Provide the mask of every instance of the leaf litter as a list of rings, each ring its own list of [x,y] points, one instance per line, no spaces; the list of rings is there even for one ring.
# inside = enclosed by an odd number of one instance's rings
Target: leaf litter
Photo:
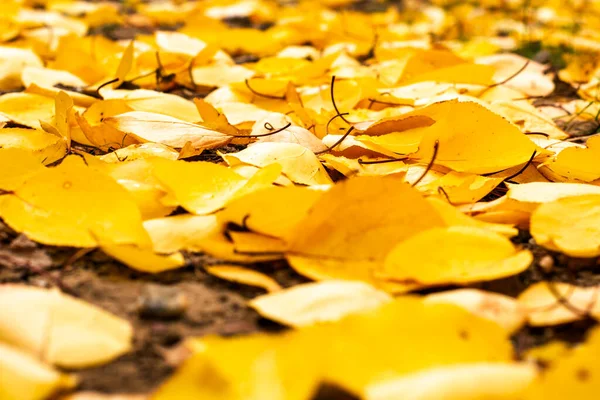
[[[342,0],[282,2],[268,0],[124,3],[45,0],[8,2],[0,23],[0,231],[0,398],[9,400],[61,398],[166,399],[482,399],[595,398],[599,382],[593,358],[598,343],[600,231],[600,171],[597,166],[600,50],[595,41],[595,3],[403,2]]]

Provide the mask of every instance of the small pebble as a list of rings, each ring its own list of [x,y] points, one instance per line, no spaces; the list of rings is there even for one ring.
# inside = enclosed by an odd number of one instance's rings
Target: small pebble
[[[142,317],[149,318],[175,319],[181,317],[186,311],[188,304],[187,296],[176,287],[153,284],[149,284],[144,286],[138,299],[138,312]]]
[[[545,255],[540,259],[539,264],[540,268],[545,272],[549,273],[553,268],[554,266],[554,260],[551,256],[547,255]]]

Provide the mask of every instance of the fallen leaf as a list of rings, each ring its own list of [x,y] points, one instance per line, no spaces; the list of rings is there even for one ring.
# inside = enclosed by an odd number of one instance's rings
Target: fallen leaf
[[[521,164],[525,164],[535,153],[539,154],[544,151],[522,134],[518,128],[488,109],[474,102],[463,102],[453,100],[434,104],[414,112],[418,115],[425,115],[437,121],[429,127],[419,128],[423,133],[423,138],[419,145],[419,150],[415,155],[418,159],[428,161],[432,159],[434,154],[435,143],[438,143],[435,162],[459,172],[467,172],[480,174],[500,171]],[[468,119],[461,117],[466,114],[471,115]],[[481,130],[482,126],[486,125],[487,129]]]
[[[282,173],[294,182],[306,185],[315,185],[328,184],[332,183],[331,179],[322,165],[312,151],[301,145],[292,143],[257,143],[246,149],[236,153],[229,153],[222,156],[230,166],[243,163],[259,167],[265,167],[271,164],[276,163],[282,166]]]
[[[475,363],[433,368],[407,375],[403,377],[382,382],[367,387],[365,400],[392,400],[400,398],[408,400],[427,400],[431,399],[450,400],[504,399],[512,399],[522,395],[525,391],[534,381],[537,376],[537,370],[535,366],[524,363]]]
[[[71,376],[63,374],[57,370],[42,363],[33,356],[1,342],[0,343],[0,368],[3,372],[0,376],[0,396],[4,399],[35,400],[43,400],[61,390],[73,388],[77,382],[75,378]]]
[[[309,283],[295,286],[273,294],[269,294],[257,297],[250,301],[249,305],[258,311],[262,316],[289,326],[298,327],[326,322],[336,321],[347,315],[359,312],[367,312],[393,300],[388,294],[362,282],[354,281],[331,280],[326,282]]]
[[[251,286],[259,287],[270,293],[280,291],[282,288],[274,279],[260,272],[245,267],[233,265],[223,265],[219,264],[214,266],[206,266],[205,269],[209,274],[228,281]]]
[[[498,324],[503,327],[509,332],[515,332],[525,324],[527,314],[525,308],[515,299],[501,294],[475,289],[458,289],[428,295],[425,299],[425,303],[443,303],[454,304],[463,308],[483,318],[488,319]]]
[[[110,256],[132,268],[138,270],[151,273],[157,273],[178,268],[183,267],[185,263],[185,259],[181,253],[175,253],[168,255],[157,254],[150,250],[130,245],[114,245],[108,244],[101,247],[104,252]]]
[[[64,294],[57,289],[44,289],[20,285],[3,285],[0,289],[0,301],[3,305],[0,315],[0,341],[27,351],[48,363],[71,369],[85,368],[106,363],[130,351],[133,331],[130,323],[83,301]]]
[[[55,109],[55,103],[53,98],[41,95],[28,93],[7,93],[0,96],[0,114],[12,121],[25,126],[37,129],[41,129],[40,121],[50,121],[54,115]]]
[[[390,251],[386,258],[384,266],[379,275],[381,278],[400,282],[415,283],[425,287],[429,286],[447,284],[463,284],[485,280],[496,279],[517,274],[525,270],[533,260],[532,254],[527,250],[517,250],[508,239],[495,233],[479,228],[459,226],[452,226],[447,228],[435,228],[418,233],[401,242]],[[418,269],[413,267],[419,265]],[[434,253],[431,249],[436,249]]]
[[[572,197],[566,197],[540,205],[531,215],[531,233],[538,244],[551,249],[560,251],[574,257],[595,257],[600,255],[600,227],[598,223],[600,216],[600,195],[592,194]]]
[[[382,265],[387,254],[398,243],[424,230],[445,225],[442,219],[418,192],[400,179],[391,177],[359,177],[340,182],[320,197],[312,207],[309,213],[295,228],[295,234],[290,240],[290,248],[287,257],[292,267],[302,274],[316,280],[337,279],[363,280],[377,285],[378,280],[374,274]]]
[[[142,142],[153,142],[162,144],[177,148],[182,148],[186,142],[190,142],[194,148],[199,148],[208,149],[218,147],[226,144],[233,138],[219,132],[204,128],[202,126],[160,114],[140,111],[133,111],[122,114],[105,118],[104,121],[107,125],[127,134],[132,136]]]
[[[519,295],[518,301],[526,310],[529,324],[533,326],[549,326],[562,324],[583,319],[589,315],[597,319],[600,318],[600,304],[597,302],[600,294],[600,288],[596,286],[586,287],[577,286],[566,283],[544,282],[539,282],[528,287],[524,292]]]
[[[143,246],[149,244],[149,239],[142,226],[140,212],[125,190],[109,177],[86,166],[79,157],[70,156],[55,168],[42,169],[9,194],[0,198],[0,214],[6,223],[18,232],[25,233],[28,237],[41,243],[64,246],[85,247],[97,246],[98,238],[116,244],[134,243]]]
[[[556,400],[571,397],[584,400],[591,400],[595,398],[597,391],[600,387],[597,377],[600,372],[598,365],[594,360],[594,355],[600,351],[600,331],[596,328],[594,328],[588,333],[586,342],[578,346],[571,349],[565,356],[558,359],[559,362],[552,363],[549,369],[532,385],[524,398],[527,400]]]

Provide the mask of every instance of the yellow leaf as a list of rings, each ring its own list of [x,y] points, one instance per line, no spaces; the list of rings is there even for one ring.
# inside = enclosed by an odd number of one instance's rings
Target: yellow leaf
[[[509,400],[519,398],[537,377],[537,368],[533,365],[525,363],[472,363],[430,368],[396,379],[387,380],[367,387],[365,400],[394,400],[398,399],[409,400],[475,400],[486,399]]]
[[[559,153],[553,161],[544,164],[555,173],[571,180],[590,182],[600,178],[600,170],[597,161],[600,156],[600,137],[591,137],[586,143],[587,148],[570,147],[563,150]]]
[[[219,219],[225,222],[232,222],[240,226],[245,225],[249,230],[266,235],[286,239],[291,236],[297,223],[305,217],[312,206],[322,195],[321,191],[300,187],[270,187],[241,196],[229,202],[224,210],[218,214]]]
[[[154,176],[176,197],[178,202],[189,211],[198,214],[206,214],[214,212],[224,207],[227,202],[245,185],[247,181],[227,167],[207,162],[194,162],[176,161],[161,159],[152,160]]]
[[[268,292],[276,292],[282,289],[280,285],[272,278],[260,272],[244,267],[233,265],[226,265],[218,264],[220,265],[208,266],[203,267],[209,274],[225,280],[246,285],[259,287],[264,289]]]
[[[495,233],[479,228],[459,226],[453,226],[446,228],[435,228],[417,234],[401,242],[391,250],[385,261],[384,267],[381,272],[381,276],[394,281],[413,283],[429,286],[452,283],[461,284],[496,279],[517,274],[525,270],[533,260],[532,254],[526,250],[517,250],[508,239]]]
[[[547,326],[563,324],[583,319],[589,315],[600,320],[600,304],[598,304],[598,298],[600,287],[596,286],[586,287],[577,286],[566,283],[541,282],[532,285],[519,295],[518,300],[521,305],[526,309],[529,324],[533,326]]]
[[[25,67],[31,66],[36,67],[42,67],[43,64],[40,58],[31,49],[23,49],[11,46],[0,46],[0,89],[5,90],[18,89],[21,85],[21,73]]]
[[[316,201],[308,214],[295,228],[295,234],[291,239],[288,261],[300,273],[314,279],[339,279],[362,280],[378,285],[374,274],[376,269],[380,267],[389,251],[399,242],[424,230],[445,225],[442,219],[431,205],[414,189],[400,179],[392,177],[362,177],[348,179],[337,184]]]
[[[97,245],[97,238],[120,244],[133,243],[144,246],[149,244],[149,239],[142,226],[140,212],[125,190],[109,177],[84,165],[79,157],[69,156],[58,167],[43,169],[28,179],[11,194],[1,197],[0,214],[6,223],[14,229],[41,243],[60,246],[93,247]]]
[[[69,122],[69,117],[73,112],[73,101],[69,95],[65,91],[61,91],[56,95],[55,102],[55,119],[56,127],[58,131],[64,140],[66,144],[68,150],[70,150],[71,142],[71,130]]]
[[[194,103],[202,119],[202,125],[210,129],[213,129],[217,131],[231,135],[239,135],[238,129],[231,125],[224,114],[219,113],[211,104],[203,100],[204,99],[194,98]]]
[[[45,164],[50,164],[64,157],[67,151],[65,141],[58,137],[40,130],[36,130],[20,128],[0,128],[0,147],[4,149],[22,149],[27,151]]]
[[[276,293],[255,297],[248,304],[264,317],[289,326],[298,327],[326,322],[332,322],[350,314],[372,310],[382,305],[392,301],[392,297],[385,293],[363,282],[353,281],[332,280],[324,282],[301,284]]]
[[[571,349],[565,356],[560,358],[548,368],[539,380],[533,384],[524,399],[529,400],[560,400],[570,398],[581,400],[591,400],[595,399],[600,388],[600,364],[596,362],[596,356],[600,351],[600,332],[599,328],[594,328],[588,334],[586,342]]]
[[[515,332],[525,324],[527,316],[526,310],[516,299],[501,294],[475,289],[459,289],[430,294],[425,299],[425,303],[441,303],[454,304],[476,315],[494,322],[501,326],[511,333]]]
[[[250,232],[242,232],[230,231],[229,235],[234,244],[235,251],[241,254],[250,254],[273,253],[274,257],[278,253],[280,253],[283,259],[283,254],[287,249],[287,244],[283,240]]]
[[[34,67],[30,66],[23,69],[21,77],[27,93],[38,94],[53,98],[62,90],[55,86],[60,85],[75,88],[82,88],[88,85],[83,80],[67,71],[40,67]],[[99,99],[71,90],[65,90],[73,99],[75,104],[79,106],[88,107]]]
[[[128,146],[98,157],[103,161],[111,163],[127,162],[154,157],[158,157],[172,160],[176,160],[178,157],[178,152],[167,146],[156,143],[145,143],[141,144],[137,144]]]
[[[40,120],[45,121],[50,121],[54,115],[55,109],[55,103],[53,98],[31,93],[8,93],[0,96],[0,114],[17,123],[23,125],[33,128],[40,129]]]
[[[569,136],[565,132],[558,128],[554,122],[533,106],[526,102],[519,102],[497,101],[489,104],[490,108],[499,114],[503,116],[526,132],[542,132],[546,134],[551,138],[558,139],[564,139]]]
[[[83,133],[91,144],[104,150],[109,150],[113,148],[120,148],[141,142],[132,136],[118,130],[108,125],[103,123],[104,118],[128,112],[132,110],[129,106],[122,101],[116,100],[108,100],[106,101],[99,101],[91,105],[82,115],[75,113],[75,118]]]
[[[267,118],[257,121],[252,128],[251,135],[258,136],[257,143],[264,143],[269,142],[292,143],[300,145],[315,153],[322,152],[327,149],[323,142],[310,131],[302,127],[293,124],[290,118],[282,114],[274,113]]]
[[[159,218],[145,221],[144,226],[152,240],[154,251],[160,253],[171,253],[182,250],[186,250],[194,252],[203,252],[221,260],[239,263],[251,263],[280,258],[280,256],[258,254],[254,255],[236,253],[233,243],[225,235],[225,226],[217,220],[216,216],[177,215],[171,217]]]
[[[503,82],[508,78],[513,77],[502,86],[504,86],[518,90],[522,93],[529,96],[546,96],[553,92],[554,86],[552,75],[545,75],[546,66],[516,54],[508,53],[501,53],[484,57],[480,57],[475,61],[479,64],[483,64],[495,67],[497,71],[493,79],[497,82]],[[524,70],[517,74],[524,66]]]
[[[234,165],[243,163],[259,167],[263,167],[275,163],[282,165],[283,174],[294,182],[307,185],[315,185],[328,184],[332,183],[331,179],[324,168],[318,160],[314,153],[303,146],[292,143],[257,143],[237,153],[232,153],[224,154],[223,157],[229,165]]]
[[[107,254],[130,267],[142,271],[152,273],[157,273],[178,268],[183,267],[185,263],[184,256],[180,253],[175,253],[168,255],[157,254],[150,250],[130,245],[116,245],[106,244],[102,246],[102,250]]]
[[[458,83],[489,86],[494,83],[493,78],[495,72],[495,68],[485,65],[464,63],[450,66],[423,73],[418,73],[411,78],[406,80],[403,79],[402,83],[407,84],[426,81],[442,82],[446,83]]]
[[[177,203],[168,192],[152,174],[153,165],[148,159],[136,157],[145,154],[149,156],[155,155],[163,155],[166,159],[173,156],[173,150],[164,146],[170,153],[161,148],[156,148],[157,144],[144,144],[137,148],[128,147],[108,154],[107,156],[114,155],[117,162],[108,164],[102,163],[95,165],[88,159],[88,163],[106,173],[129,192],[133,201],[137,204],[143,219],[158,218],[169,214],[177,207]],[[151,148],[141,146],[151,145]]]
[[[22,183],[30,177],[38,173],[43,167],[39,156],[28,150],[24,150],[20,148],[8,148],[2,147],[0,150],[0,189],[6,191],[11,191],[22,185]],[[2,201],[0,197],[0,202]]]
[[[388,162],[381,162],[390,159],[382,158],[374,158],[362,157],[359,159],[348,158],[343,156],[337,156],[330,154],[323,154],[319,156],[321,160],[324,160],[327,166],[338,171],[347,177],[360,176],[393,175],[399,177],[404,176],[408,168],[406,164],[402,161]],[[370,163],[376,161],[380,163]]]
[[[461,102],[453,100],[433,104],[425,108],[414,112],[434,118],[437,122],[429,127],[417,128],[423,130],[423,138],[415,157],[427,161],[432,159],[436,141],[438,145],[435,163],[452,169],[458,172],[469,172],[479,174],[495,172],[521,164],[525,164],[536,151],[538,155],[544,151],[538,147],[514,126],[503,118],[484,107],[474,102]]]
[[[454,204],[474,203],[480,200],[488,194],[502,182],[503,178],[492,177],[488,177],[472,174],[452,171],[442,177],[432,182],[419,189],[434,194],[438,194],[448,198],[446,199]]]
[[[255,74],[252,70],[240,65],[216,65],[203,66],[192,68],[192,75],[193,81],[197,86],[214,87],[222,87],[237,82],[242,82],[246,79],[250,78]]]
[[[534,211],[531,217],[531,233],[537,243],[545,247],[562,252],[573,257],[595,257],[600,255],[600,195],[595,194],[561,198],[552,202],[543,204]]]
[[[469,217],[442,199],[431,197],[426,199],[436,210],[438,214],[442,217],[447,226],[459,226],[474,227],[483,229],[487,229],[491,231],[510,238],[516,236],[519,230],[508,224],[501,224],[482,221]]]
[[[104,123],[127,134],[132,136],[142,142],[153,142],[167,145],[172,147],[179,148],[183,147],[186,142],[190,142],[196,148],[208,149],[222,146],[228,143],[232,137],[219,132],[204,128],[199,125],[191,123],[161,114],[138,111],[134,111],[105,118]]]
[[[132,40],[123,52],[122,56],[116,71],[115,76],[118,80],[112,84],[112,88],[116,88],[124,82],[127,75],[131,70],[133,65],[134,57],[134,43]]]
[[[403,376],[430,368],[482,362],[509,362],[512,358],[512,350],[505,331],[494,323],[480,319],[457,307],[448,305],[425,305],[417,299],[402,298],[366,313],[347,316],[338,322],[302,328],[282,335],[270,335],[260,334],[247,337],[228,339],[210,337],[194,341],[193,346],[197,352],[153,396],[153,400],[197,399],[218,400],[267,399],[276,400],[306,400],[312,396],[317,385],[325,380],[364,398],[366,388],[383,380]]]
[[[141,111],[162,114],[189,122],[196,122],[201,118],[193,103],[179,96],[167,93],[144,89],[139,89],[135,90],[102,90],[102,95],[106,102],[117,101],[122,100],[122,104],[130,109],[104,116],[112,116],[129,111]]]
[[[43,400],[63,389],[70,389],[76,386],[77,381],[74,377],[63,374],[49,366],[45,365],[32,356],[8,345],[0,342],[0,369],[2,373],[0,376],[0,398],[10,400],[14,399],[25,400]]]
[[[85,368],[106,363],[127,352],[131,349],[133,329],[130,323],[88,303],[62,293],[57,289],[45,289],[22,285],[3,285],[0,289],[0,301],[2,305],[0,313],[0,342],[4,342],[37,355],[43,361],[66,368]]]

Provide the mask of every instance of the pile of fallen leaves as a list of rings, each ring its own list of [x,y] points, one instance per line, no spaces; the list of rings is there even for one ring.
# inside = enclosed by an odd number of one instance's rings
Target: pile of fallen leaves
[[[526,325],[543,327],[600,317],[599,291],[595,283],[536,281],[516,298],[473,288],[478,283],[513,276],[538,267],[549,278],[554,267],[552,255],[533,263],[532,244],[558,257],[596,259],[600,254],[600,111],[600,6],[597,2],[555,1],[408,2],[395,4],[341,0],[284,2],[261,0],[226,0],[116,3],[57,0],[14,0],[3,2],[0,33],[0,218],[13,230],[42,245],[101,251],[133,269],[153,273],[184,267],[190,254],[203,253],[216,260],[205,271],[223,279],[263,288],[268,292],[249,303],[260,315],[293,329],[270,335],[188,338],[183,345],[193,354],[150,398],[156,400],[205,399],[307,400],[324,381],[363,399],[595,399],[600,389],[600,329],[591,328],[584,343],[572,346],[558,340],[516,356],[510,336]],[[6,283],[0,287],[0,400],[37,400],[76,388],[77,370],[109,362],[130,351],[133,329],[129,322],[56,289]],[[256,263],[283,260],[296,272],[314,281],[287,289],[252,266]],[[527,230],[531,241],[518,239]]]

